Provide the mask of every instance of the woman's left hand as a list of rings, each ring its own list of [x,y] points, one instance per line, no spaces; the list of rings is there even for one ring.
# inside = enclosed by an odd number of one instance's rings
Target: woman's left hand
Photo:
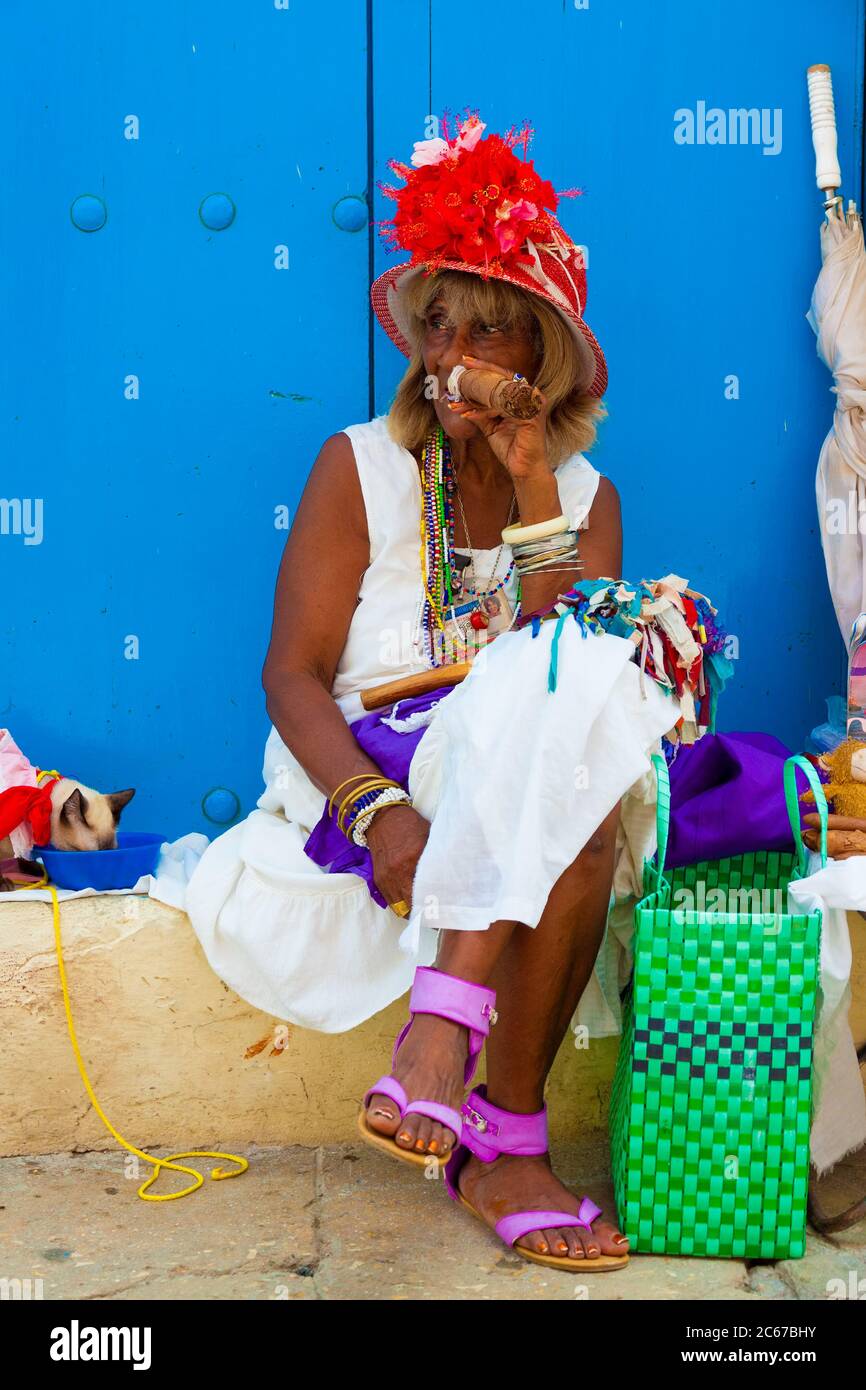
[[[551,473],[546,444],[547,403],[542,394],[542,408],[533,419],[521,421],[461,401],[450,405],[453,411],[474,423],[486,439],[492,451],[516,482],[522,481]],[[464,355],[461,363],[468,369],[480,369],[512,380],[515,372],[490,361]]]

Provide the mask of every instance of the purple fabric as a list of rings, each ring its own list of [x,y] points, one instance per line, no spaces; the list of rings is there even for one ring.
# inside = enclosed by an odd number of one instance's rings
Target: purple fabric
[[[666,865],[673,867],[765,849],[786,850],[794,847],[783,787],[783,765],[791,750],[769,733],[739,731],[727,734],[706,734],[694,744],[681,747],[669,767],[671,790],[671,820]],[[800,773],[801,782],[800,791],[808,785]]]
[[[776,737],[762,732],[740,731],[726,734],[705,734],[697,743],[680,747],[669,761],[671,792],[671,821],[666,863],[671,868],[706,860],[719,859],[761,849],[789,850],[794,848],[783,788],[783,765],[791,751]],[[394,709],[391,705],[366,715],[349,725],[359,745],[384,772],[406,789],[410,763],[425,728],[402,734],[381,723]],[[334,815],[325,811],[306,842],[305,851],[314,862],[331,872],[354,872],[364,879],[374,900],[383,908],[388,905],[374,883],[370,851],[351,843],[338,828]],[[399,702],[398,718],[429,708],[457,687],[451,685]],[[805,778],[798,774],[800,791],[806,788]]]
[[[407,790],[409,768],[416,748],[426,730],[426,726],[410,732],[399,732],[382,723],[383,718],[392,715],[395,706],[390,705],[369,713],[349,726],[361,748],[377,765],[385,776],[396,781]],[[305,852],[312,860],[330,872],[354,872],[364,879],[374,900],[384,909],[388,904],[374,883],[371,852],[349,841],[337,825],[335,813],[328,813],[327,807],[305,843]],[[397,718],[402,719],[433,706],[455,689],[456,685],[446,685],[418,696],[398,701]]]

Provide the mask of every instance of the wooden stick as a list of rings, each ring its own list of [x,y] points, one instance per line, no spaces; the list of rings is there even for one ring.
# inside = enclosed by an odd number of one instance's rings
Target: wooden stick
[[[471,669],[471,662],[462,662],[414,674],[370,688],[361,692],[361,702],[364,710],[373,710],[390,704],[397,700],[419,695],[444,685],[459,683],[466,677]]]

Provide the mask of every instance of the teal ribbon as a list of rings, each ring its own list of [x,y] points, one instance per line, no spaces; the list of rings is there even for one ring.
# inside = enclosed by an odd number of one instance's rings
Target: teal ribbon
[[[558,647],[561,634],[565,621],[574,614],[567,610],[560,614],[556,622],[551,647],[551,653],[548,677],[548,693],[554,693],[557,687],[558,667]]]

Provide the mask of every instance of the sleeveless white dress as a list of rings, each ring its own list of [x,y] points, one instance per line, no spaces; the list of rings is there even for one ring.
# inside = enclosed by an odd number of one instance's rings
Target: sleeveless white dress
[[[585,638],[572,620],[558,634],[558,687],[549,693],[548,672],[556,623],[501,633],[475,658],[469,677],[435,707],[410,765],[409,790],[420,813],[432,824],[415,874],[412,916],[405,920],[376,904],[358,874],[326,872],[304,853],[304,844],[322,814],[326,800],[272,726],[264,751],[264,789],[255,811],[209,844],[187,888],[186,909],[213,970],[242,997],[279,1019],[324,1032],[344,1032],[368,1018],[409,989],[416,965],[433,962],[439,928],[482,930],[501,918],[536,926],[551,888],[618,800],[622,799],[611,910],[603,943],[574,1020],[595,1037],[620,1031],[619,992],[630,971],[631,912],[644,857],[655,852],[655,780],[649,758],[680,716],[678,702],[639,672],[631,642],[605,633]],[[418,630],[423,594],[420,566],[420,475],[414,456],[390,438],[384,416],[344,430],[352,444],[367,515],[371,554],[331,692],[349,723],[363,716],[360,691],[429,667]],[[578,529],[586,529],[600,474],[578,453],[555,470],[563,512]],[[474,571],[481,582],[491,573],[497,551],[475,551]],[[503,545],[497,575],[510,564],[510,548]],[[514,608],[517,582],[512,575],[505,592]]]

